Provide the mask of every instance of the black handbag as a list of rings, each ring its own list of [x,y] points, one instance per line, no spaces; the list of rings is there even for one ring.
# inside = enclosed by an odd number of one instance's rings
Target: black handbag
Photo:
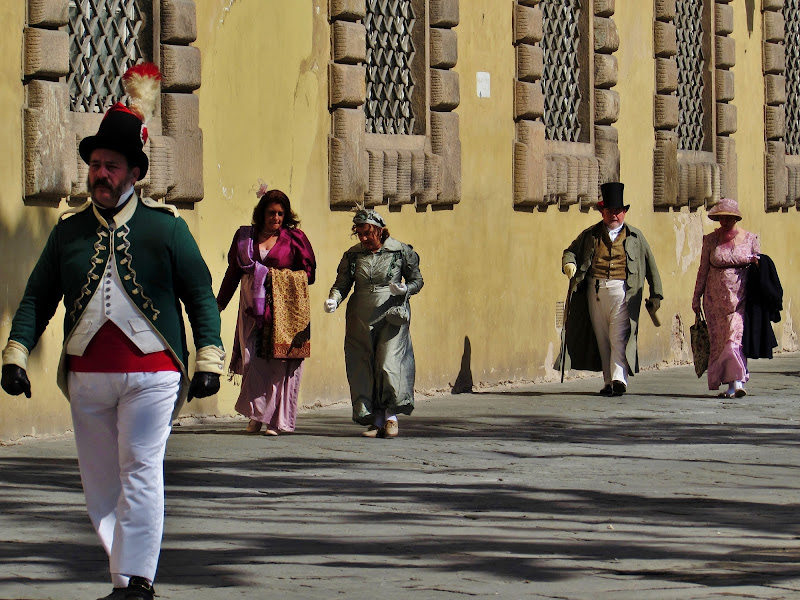
[[[406,325],[410,323],[410,309],[408,300],[409,294],[406,293],[403,304],[389,308],[384,315],[387,322],[392,325],[397,326]]]
[[[690,327],[690,331],[691,345],[695,370],[698,377],[701,377],[708,367],[710,352],[710,341],[707,323],[701,308],[697,314],[695,324]]]

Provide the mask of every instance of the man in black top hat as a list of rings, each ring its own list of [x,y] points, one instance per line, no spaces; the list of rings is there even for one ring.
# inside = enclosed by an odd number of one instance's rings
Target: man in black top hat
[[[566,330],[566,350],[571,361],[570,369],[603,371],[604,385],[599,394],[606,396],[621,395],[627,391],[628,377],[639,371],[637,345],[638,325],[645,279],[649,283],[650,296],[645,305],[658,326],[655,314],[663,297],[662,285],[653,253],[641,231],[625,223],[625,217],[630,206],[623,203],[623,183],[612,182],[601,185],[602,200],[597,204],[602,216],[601,221],[583,231],[562,254],[562,271],[570,278],[571,294]]]

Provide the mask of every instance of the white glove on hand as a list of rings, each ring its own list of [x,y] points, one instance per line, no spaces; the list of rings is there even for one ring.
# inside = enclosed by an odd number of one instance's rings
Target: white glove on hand
[[[337,304],[336,300],[332,299],[327,299],[324,303],[324,311],[327,313],[332,313],[336,310],[337,306]]]
[[[577,271],[577,267],[575,263],[566,263],[563,268],[564,274],[568,276],[569,279],[572,279],[575,275]]]
[[[406,284],[401,282],[399,283],[393,283],[395,282],[389,284],[389,290],[391,294],[397,296],[406,294],[408,288]]]

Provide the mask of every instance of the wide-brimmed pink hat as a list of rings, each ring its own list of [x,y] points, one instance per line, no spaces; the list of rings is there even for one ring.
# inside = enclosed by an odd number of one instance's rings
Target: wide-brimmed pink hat
[[[710,220],[719,221],[722,217],[729,216],[736,218],[737,221],[742,220],[742,215],[740,211],[736,200],[728,198],[723,198],[712,208],[709,211],[707,215]]]

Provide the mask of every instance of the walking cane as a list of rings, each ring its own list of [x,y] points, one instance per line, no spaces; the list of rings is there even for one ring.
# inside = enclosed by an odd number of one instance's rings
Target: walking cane
[[[560,378],[560,382],[563,383],[565,371],[566,355],[567,326],[571,299],[574,289],[573,283],[574,278],[570,280],[566,298],[563,319],[561,346],[560,355],[561,353]]]

